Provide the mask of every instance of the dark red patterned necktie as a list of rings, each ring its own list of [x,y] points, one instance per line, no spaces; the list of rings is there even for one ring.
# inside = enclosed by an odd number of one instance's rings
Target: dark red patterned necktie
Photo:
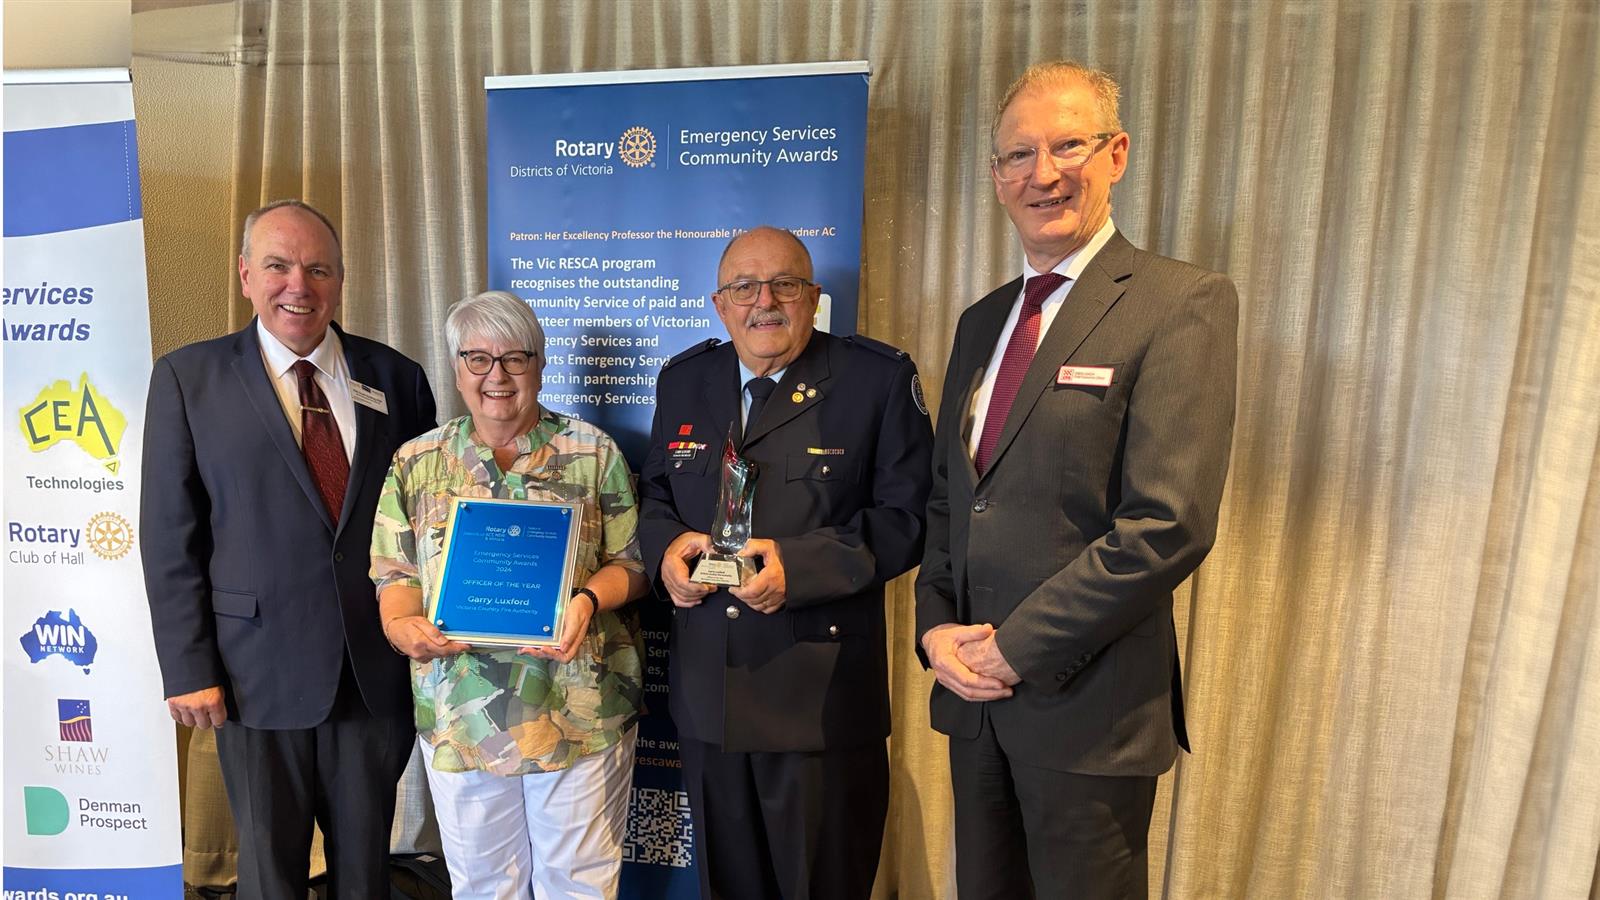
[[[1043,300],[1067,280],[1065,276],[1051,272],[1030,277],[1026,282],[1023,303],[1018,319],[1004,352],[994,384],[979,444],[974,461],[979,476],[985,473],[990,463],[1018,390],[1030,366],[1037,348]]]
[[[349,473],[349,465],[338,426],[326,397],[315,381],[316,366],[307,360],[299,360],[292,367],[297,377],[302,420],[301,435],[303,452],[312,478],[334,522],[339,520]]]

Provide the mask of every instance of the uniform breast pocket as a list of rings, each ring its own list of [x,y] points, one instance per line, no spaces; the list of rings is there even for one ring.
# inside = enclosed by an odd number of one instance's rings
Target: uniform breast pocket
[[[786,462],[786,477],[793,487],[796,482],[809,482],[821,485],[832,484],[841,485],[858,483],[860,463],[846,452],[825,454],[815,454],[807,452],[789,453]]]
[[[672,450],[666,462],[666,471],[670,478],[685,475],[701,476],[705,474],[713,454],[706,450],[702,450],[691,455],[675,459],[671,457]]]

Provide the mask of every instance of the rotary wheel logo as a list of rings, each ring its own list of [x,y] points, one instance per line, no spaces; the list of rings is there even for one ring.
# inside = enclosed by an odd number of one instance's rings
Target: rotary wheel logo
[[[623,162],[634,169],[644,167],[652,163],[656,150],[656,141],[651,131],[641,126],[634,126],[623,132],[619,141],[618,155]]]
[[[86,541],[95,554],[106,561],[120,559],[131,549],[134,539],[131,524],[120,515],[110,512],[100,512],[91,517],[86,526]]]
[[[522,531],[521,526],[513,524],[508,527],[507,531],[510,537],[519,537]]]

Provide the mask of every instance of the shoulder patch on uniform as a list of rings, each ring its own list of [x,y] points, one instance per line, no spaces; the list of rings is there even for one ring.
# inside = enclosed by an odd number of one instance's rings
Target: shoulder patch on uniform
[[[908,355],[905,351],[883,342],[858,334],[843,337],[844,342],[860,347],[873,350],[881,354],[897,360],[907,359]]]
[[[925,399],[919,373],[914,373],[912,378],[911,385],[912,398],[917,409],[925,416],[930,415]]]
[[[705,341],[696,344],[674,356],[662,367],[664,370],[713,348],[721,342],[719,338],[710,338]]]

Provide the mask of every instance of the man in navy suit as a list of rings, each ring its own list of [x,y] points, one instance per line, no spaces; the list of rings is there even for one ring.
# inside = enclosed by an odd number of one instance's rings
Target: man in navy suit
[[[375,502],[397,445],[434,425],[436,406],[423,369],[387,346],[344,332],[332,321],[340,304],[344,268],[337,232],[324,215],[300,201],[287,199],[247,216],[238,265],[242,289],[257,317],[238,333],[182,347],[155,362],[148,398],[141,503],[144,574],[169,712],[184,726],[218,729],[217,744],[224,781],[240,839],[239,897],[305,898],[313,820],[324,834],[331,895],[343,898],[388,896],[386,864],[395,790],[414,739],[406,662],[383,638],[368,567]]]
[[[1172,611],[1172,590],[1195,570],[1212,546],[1229,455],[1235,390],[1237,294],[1226,276],[1137,249],[1119,233],[1111,218],[1111,188],[1126,172],[1130,139],[1118,120],[1118,86],[1107,74],[1065,61],[1032,67],[1005,94],[992,133],[992,185],[1014,226],[1024,254],[1023,274],[966,309],[957,328],[938,418],[926,550],[917,585],[917,647],[937,678],[930,709],[932,727],[948,735],[955,804],[957,887],[961,898],[1144,898],[1147,894],[1147,836],[1157,779],[1187,744]]]

